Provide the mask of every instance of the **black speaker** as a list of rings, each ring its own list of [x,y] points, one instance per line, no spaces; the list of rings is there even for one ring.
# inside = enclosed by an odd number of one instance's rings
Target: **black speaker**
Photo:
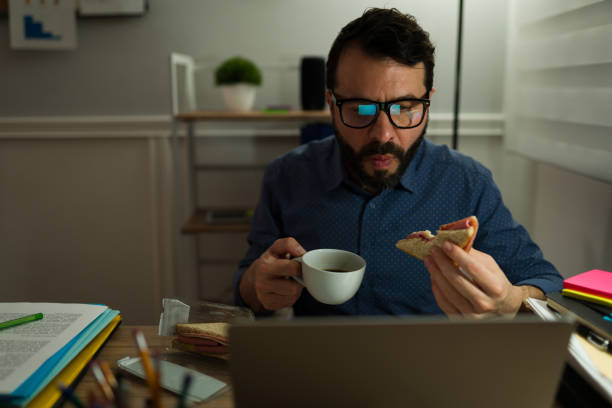
[[[321,57],[303,57],[301,61],[300,72],[300,80],[301,104],[303,110],[322,110],[325,105],[325,59]]]

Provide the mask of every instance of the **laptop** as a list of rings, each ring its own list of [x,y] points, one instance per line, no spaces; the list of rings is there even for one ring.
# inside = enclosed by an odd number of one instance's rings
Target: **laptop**
[[[304,318],[283,321],[270,319],[232,324],[230,331],[230,369],[236,407],[407,407],[549,407],[553,404],[564,366],[569,339],[575,324],[570,320],[548,322],[531,315],[513,319],[451,320],[444,318],[365,318],[353,317],[316,319]]]

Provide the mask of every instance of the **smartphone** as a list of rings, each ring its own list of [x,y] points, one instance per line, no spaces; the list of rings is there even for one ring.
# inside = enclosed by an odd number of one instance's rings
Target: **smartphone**
[[[184,376],[189,372],[192,376],[192,381],[186,396],[188,401],[197,403],[215,398],[222,393],[227,391],[228,387],[226,383],[195,370],[164,360],[159,360],[159,368],[162,374],[160,384],[161,387],[176,394],[180,395],[182,391],[182,387]],[[116,362],[119,368],[133,375],[146,380],[146,376],[139,357],[124,357]]]

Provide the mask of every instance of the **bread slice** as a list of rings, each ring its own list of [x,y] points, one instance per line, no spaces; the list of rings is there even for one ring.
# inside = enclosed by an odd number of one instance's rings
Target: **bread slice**
[[[202,346],[181,342],[179,338],[172,339],[172,348],[180,350],[198,354],[200,355],[213,357],[225,360],[229,360],[229,346]]]
[[[478,221],[475,216],[471,216],[448,224],[441,225],[435,236],[428,230],[414,232],[410,234],[404,239],[400,240],[396,243],[396,247],[404,252],[423,261],[429,254],[432,247],[436,246],[440,247],[445,241],[450,241],[463,248],[467,253],[471,248],[478,229]]]
[[[218,343],[227,345],[229,342],[228,335],[229,323],[221,322],[216,322],[214,323],[185,323],[176,325],[176,330],[179,336],[192,337],[212,340]]]
[[[172,347],[181,350],[223,359],[229,359],[229,340],[228,335],[229,323],[221,322],[216,322],[212,323],[192,323],[176,324],[176,330],[179,336],[172,341]]]

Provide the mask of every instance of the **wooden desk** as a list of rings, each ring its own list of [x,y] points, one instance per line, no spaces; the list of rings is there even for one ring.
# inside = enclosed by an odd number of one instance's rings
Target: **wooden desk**
[[[150,348],[161,347],[168,360],[197,370],[231,385],[228,361],[204,357],[186,353],[173,351],[170,347],[172,337],[161,337],[157,335],[157,326],[132,326],[120,325],[116,330],[97,356],[97,360],[109,362],[114,371],[117,372],[116,361],[127,356],[137,356],[138,354],[132,335],[133,329],[140,328],[144,333]],[[125,379],[129,382],[131,389],[130,406],[136,408],[144,407],[144,400],[149,395],[146,382],[126,373]],[[76,395],[86,402],[88,394],[92,389],[97,395],[101,395],[92,376],[88,371],[76,387]],[[234,408],[232,389],[230,388],[227,392],[210,401],[195,405],[199,407],[222,408]],[[167,391],[163,391],[162,396],[163,407],[175,407],[178,400],[176,395]],[[564,408],[558,397],[553,406],[557,408]]]
[[[172,337],[161,337],[157,335],[157,326],[128,326],[121,324],[103,347],[97,357],[98,361],[107,361],[113,370],[117,373],[117,360],[127,356],[138,356],[138,352],[131,332],[136,328],[140,328],[145,335],[149,348],[161,347],[165,356],[168,360],[204,373],[224,382],[230,384],[229,367],[228,362],[213,358],[199,356],[183,352],[173,351],[170,347]],[[145,398],[149,395],[145,381],[126,373],[125,379],[129,382],[131,390],[130,397],[130,406],[136,408],[143,407]],[[75,393],[82,401],[86,402],[91,389],[97,396],[101,395],[92,374],[88,371],[76,387]],[[197,406],[216,408],[229,408],[234,406],[231,389],[213,400],[196,405]],[[164,407],[175,407],[179,398],[176,395],[167,391],[163,390],[162,397],[162,403]]]

